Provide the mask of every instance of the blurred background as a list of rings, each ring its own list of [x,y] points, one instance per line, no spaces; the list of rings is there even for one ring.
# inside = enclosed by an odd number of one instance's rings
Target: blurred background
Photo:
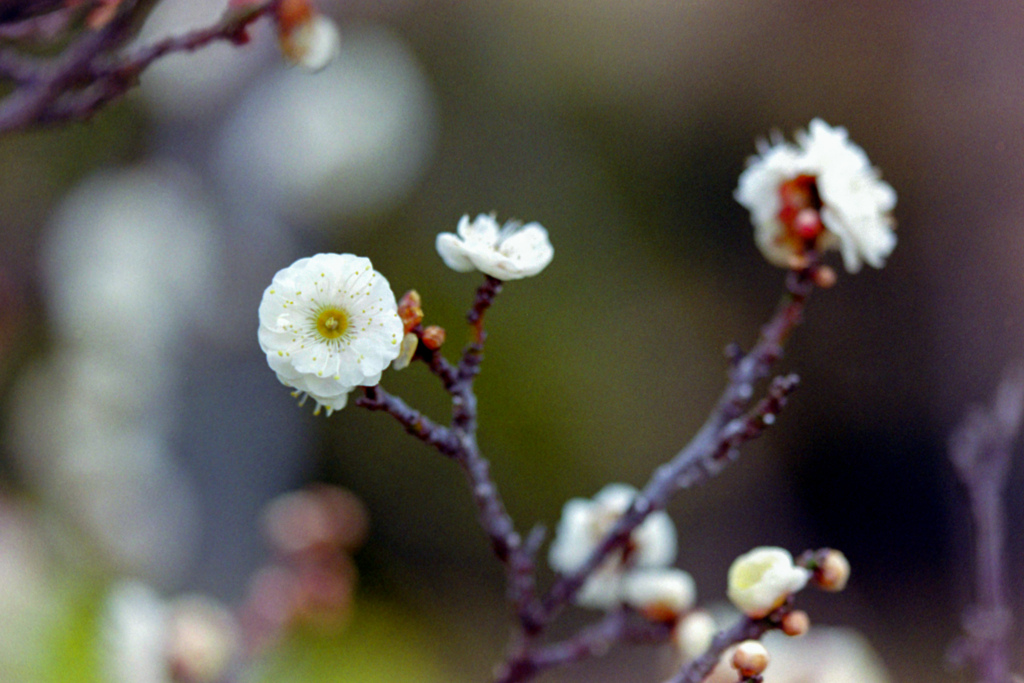
[[[446,270],[432,244],[465,213],[540,221],[549,231],[557,256],[542,276],[508,285],[489,315],[487,357],[479,381],[481,443],[519,529],[556,524],[565,499],[592,495],[610,480],[639,485],[694,434],[724,384],[724,345],[750,345],[781,294],[783,275],[756,252],[748,217],[731,194],[757,138],[804,127],[816,116],[846,128],[897,192],[898,246],[885,270],[840,275],[836,288],[816,293],[781,365],[804,379],[778,425],[717,479],[678,498],[669,509],[680,531],[680,566],[694,574],[703,604],[721,602],[731,559],[757,545],[845,550],[855,574],[844,594],[800,596],[815,622],[851,626],[864,635],[896,681],[963,680],[943,663],[971,593],[970,518],[946,457],[946,438],[970,404],[989,400],[1004,366],[1024,348],[1024,6],[1012,2],[840,3],[629,0],[321,1],[343,34],[339,61],[315,76],[285,67],[266,24],[243,50],[221,46],[157,63],[130,97],[84,123],[0,138],[0,617],[11,629],[0,645],[0,679],[14,681],[106,681],[116,589],[131,577],[152,602],[198,592],[234,607],[252,596],[252,577],[274,554],[261,530],[269,501],[317,481],[344,487],[363,501],[371,530],[354,557],[359,579],[341,630],[309,632],[281,645],[256,681],[484,681],[500,658],[510,626],[501,571],[479,529],[461,472],[382,416],[350,407],[326,419],[298,407],[265,364],[255,336],[257,302],[275,272],[300,257],[327,250],[368,255],[399,294],[417,288],[429,322],[447,327],[451,358],[465,339],[463,317],[479,278]],[[600,660],[540,677],[545,681],[661,681],[671,670],[670,652],[622,648]],[[1017,465],[1010,479],[1008,558],[1014,611],[1024,613],[1024,467]],[[223,7],[203,0],[163,0],[139,39],[145,41],[215,21]],[[448,419],[446,396],[422,367],[385,375],[383,385],[440,420]],[[594,616],[580,610],[565,629]]]

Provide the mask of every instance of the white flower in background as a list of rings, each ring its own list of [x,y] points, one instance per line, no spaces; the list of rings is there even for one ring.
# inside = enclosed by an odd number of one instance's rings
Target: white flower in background
[[[446,265],[459,272],[478,270],[499,280],[512,280],[536,275],[548,265],[553,257],[553,248],[550,243],[547,232],[539,223],[533,222],[526,224],[510,221],[500,228],[493,216],[480,213],[471,223],[468,215],[462,217],[457,227],[458,235],[451,233],[440,233],[436,240],[436,248]]]
[[[673,642],[685,663],[703,654],[710,646],[718,630],[715,620],[708,612],[701,610],[694,610],[677,623],[673,631]]]
[[[620,551],[612,554],[591,576],[574,598],[578,604],[599,609],[610,609],[624,602],[622,578],[631,569],[666,568],[675,561],[677,552],[676,532],[670,517],[662,510],[650,514],[630,536],[627,554]],[[583,565],[601,541],[631,504],[637,494],[636,488],[623,484],[609,484],[592,499],[575,498],[566,503],[549,552],[549,564],[556,570],[563,573],[573,572]]]
[[[264,293],[259,309],[258,339],[268,363],[282,383],[314,399],[329,414],[344,407],[349,392],[357,386],[373,386],[379,382],[382,371],[399,355],[404,329],[397,312],[397,302],[387,280],[373,268],[369,259],[348,254],[319,254],[298,261],[277,273]]]
[[[427,77],[407,41],[386,27],[365,23],[347,26],[338,57],[314,78],[296,69],[272,69],[262,74],[238,96],[235,108],[216,138],[215,163],[219,183],[226,189],[229,200],[253,211],[260,220],[281,216],[289,224],[332,232],[343,226],[350,230],[353,218],[371,216],[392,209],[409,195],[423,175],[438,129],[434,100]]]
[[[103,639],[101,662],[106,680],[112,683],[172,683],[179,680],[194,683],[213,683],[222,680],[240,647],[239,628],[234,616],[221,604],[205,596],[187,596],[166,602],[147,584],[137,581],[123,581],[113,587],[108,596],[101,624]]]
[[[799,266],[806,251],[839,249],[848,272],[858,272],[863,262],[880,269],[895,246],[894,220],[891,214],[896,204],[896,194],[892,187],[882,180],[862,149],[848,140],[847,131],[841,127],[833,128],[819,118],[810,123],[808,132],[798,131],[795,146],[775,135],[770,146],[762,140],[758,145],[760,154],[750,159],[735,192],[735,199],[750,211],[758,247],[771,263],[785,267]]]
[[[786,602],[789,596],[803,588],[812,574],[809,570],[794,565],[792,557],[788,551],[775,547],[759,547],[737,558],[730,567],[728,574],[728,597],[735,606],[751,618],[762,618]]]
[[[671,620],[690,610],[696,602],[696,586],[691,574],[676,568],[636,570],[627,573],[622,579],[621,590],[622,600],[628,605],[654,619],[661,620]]]
[[[131,363],[140,363],[152,371],[168,360],[162,354],[171,349],[180,350],[185,330],[209,311],[215,259],[218,248],[215,218],[196,175],[176,164],[155,162],[130,168],[95,173],[69,193],[54,215],[43,247],[42,260],[49,315],[56,338]]]
[[[102,653],[101,663],[107,680],[113,683],[168,683],[165,649],[169,610],[161,598],[146,584],[135,581],[120,583],[112,589],[108,597],[101,623],[104,649]]]

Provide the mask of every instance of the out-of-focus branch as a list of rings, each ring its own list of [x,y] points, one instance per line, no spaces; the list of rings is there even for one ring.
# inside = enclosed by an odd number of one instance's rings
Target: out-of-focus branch
[[[572,637],[562,641],[534,649],[525,657],[508,662],[498,673],[495,678],[496,683],[512,683],[529,679],[547,669],[563,666],[605,654],[613,645],[625,642],[636,644],[653,644],[666,642],[673,628],[671,623],[647,621],[629,609],[620,609],[608,613],[603,619],[583,629]]]
[[[949,439],[950,459],[968,495],[974,524],[976,588],[975,604],[965,611],[964,620],[965,636],[953,645],[949,657],[959,664],[969,661],[975,666],[979,680],[985,683],[1009,683],[1010,631],[1012,616],[1006,600],[1005,569],[1005,524],[1006,510],[1004,495],[1010,469],[1012,444],[1019,436],[1024,415],[1024,366],[1017,364],[1006,371],[990,408],[976,406]]]
[[[239,44],[246,42],[248,25],[273,10],[279,0],[265,0],[229,10],[221,20],[210,27],[160,41],[150,46],[124,51],[124,46],[136,33],[155,0],[122,0],[113,17],[97,28],[83,27],[58,54],[49,58],[27,57],[12,46],[0,47],[0,74],[16,86],[0,103],[0,133],[64,121],[87,119],[108,103],[119,98],[138,83],[139,74],[156,60],[171,53],[196,50],[218,40]],[[53,41],[64,34],[72,23],[80,19],[77,5],[52,7],[53,3],[36,2],[0,7],[0,37]],[[53,9],[47,15],[38,13]]]

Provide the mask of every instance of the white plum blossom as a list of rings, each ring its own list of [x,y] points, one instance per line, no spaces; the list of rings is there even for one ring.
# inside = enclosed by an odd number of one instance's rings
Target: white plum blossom
[[[436,248],[446,265],[459,272],[478,270],[499,280],[514,280],[539,274],[551,261],[554,252],[546,231],[539,223],[533,222],[525,224],[509,220],[500,228],[493,215],[480,214],[471,222],[468,215],[462,217],[457,227],[457,235],[452,233],[440,233],[436,240]]]
[[[727,594],[731,602],[746,615],[752,618],[762,618],[785,603],[789,596],[803,588],[812,574],[808,569],[794,565],[792,555],[784,549],[776,547],[758,547],[737,558],[729,569]]]
[[[398,356],[404,331],[397,310],[397,302],[387,280],[373,268],[369,259],[348,254],[320,254],[298,261],[277,273],[264,293],[259,309],[258,340],[269,364],[281,382],[314,399],[318,404],[316,412],[325,407],[328,415],[344,406],[349,392],[357,386],[373,386],[379,382],[382,371]]]
[[[892,212],[896,204],[896,194],[892,187],[882,180],[862,149],[848,140],[847,131],[841,127],[832,127],[820,119],[813,119],[807,132],[798,131],[795,145],[774,135],[770,145],[763,140],[758,143],[759,155],[751,158],[740,176],[735,199],[750,211],[757,245],[771,263],[785,267],[799,266],[807,251],[839,250],[848,272],[857,272],[864,263],[880,269],[896,244]]]
[[[621,551],[611,554],[589,578],[575,597],[577,604],[598,609],[611,609],[625,602],[623,579],[631,571],[665,569],[675,561],[677,552],[676,532],[670,517],[663,511],[652,512],[631,534],[626,555]],[[609,484],[592,499],[575,498],[566,502],[549,554],[549,564],[557,571],[567,573],[577,570],[584,564],[604,537],[631,505],[637,494],[636,488],[623,484]]]

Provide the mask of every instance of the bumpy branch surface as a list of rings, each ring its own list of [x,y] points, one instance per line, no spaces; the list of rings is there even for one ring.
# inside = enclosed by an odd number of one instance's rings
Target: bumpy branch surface
[[[280,0],[267,0],[229,11],[222,20],[212,26],[130,51],[123,47],[133,37],[156,0],[121,0],[113,18],[98,28],[82,28],[58,54],[49,58],[27,57],[10,45],[0,48],[0,75],[16,86],[0,103],[0,134],[33,126],[88,118],[108,103],[120,97],[137,84],[139,75],[156,60],[170,53],[196,50],[218,40],[241,44],[248,40],[247,29],[250,24],[271,11]],[[0,15],[0,38],[38,41],[44,44],[62,41],[73,26],[80,24],[88,4],[27,1],[5,9]]]
[[[974,525],[975,544],[976,602],[964,615],[965,638],[956,644],[951,655],[954,660],[971,660],[980,679],[986,683],[1008,683],[1011,679],[1009,670],[1011,613],[1006,600],[1005,570],[1005,522],[1006,510],[1004,495],[1011,463],[1011,448],[1020,433],[1024,409],[1024,366],[1017,365],[1006,372],[997,392],[991,408],[975,407],[951,437],[949,444],[950,458],[968,494]]]

